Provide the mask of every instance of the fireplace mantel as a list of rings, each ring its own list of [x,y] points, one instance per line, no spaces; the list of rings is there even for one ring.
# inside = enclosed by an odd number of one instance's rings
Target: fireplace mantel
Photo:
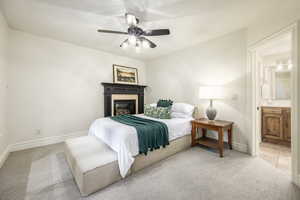
[[[105,117],[112,116],[112,95],[115,94],[126,94],[131,95],[129,94],[134,94],[138,95],[138,112],[139,114],[144,112],[144,89],[148,86],[140,85],[121,84],[111,83],[101,83],[104,87],[104,115]]]

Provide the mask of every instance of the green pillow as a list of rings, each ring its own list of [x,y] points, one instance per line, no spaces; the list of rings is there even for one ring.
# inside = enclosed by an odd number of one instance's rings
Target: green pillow
[[[157,107],[169,107],[173,105],[173,101],[171,100],[166,100],[160,99],[157,103]]]
[[[145,105],[144,110],[144,115],[149,117],[163,119],[171,119],[171,108],[169,107],[156,107],[148,105]]]

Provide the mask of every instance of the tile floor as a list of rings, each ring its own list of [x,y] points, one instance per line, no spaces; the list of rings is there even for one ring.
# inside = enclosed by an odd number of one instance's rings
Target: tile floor
[[[268,162],[276,168],[277,168],[286,172],[290,174],[291,172],[291,148],[286,146],[279,145],[270,143],[269,143],[264,142],[260,143],[260,157],[264,160]]]

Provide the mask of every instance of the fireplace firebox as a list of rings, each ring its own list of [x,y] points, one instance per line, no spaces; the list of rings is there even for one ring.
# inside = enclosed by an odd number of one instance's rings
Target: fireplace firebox
[[[114,100],[114,116],[126,114],[136,114],[136,100]]]

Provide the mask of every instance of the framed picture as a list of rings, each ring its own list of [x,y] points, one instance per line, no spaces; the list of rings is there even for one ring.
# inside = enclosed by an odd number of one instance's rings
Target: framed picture
[[[138,72],[137,68],[134,68],[122,66],[114,64],[113,67],[113,73],[114,79],[113,77],[114,83],[127,84],[133,84],[137,85],[138,83]]]

